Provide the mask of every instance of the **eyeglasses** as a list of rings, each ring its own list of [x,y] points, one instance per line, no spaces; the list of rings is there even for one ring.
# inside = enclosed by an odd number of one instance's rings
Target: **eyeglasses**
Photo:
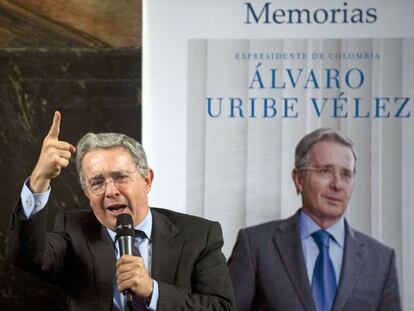
[[[355,172],[345,168],[341,168],[337,169],[335,167],[331,166],[306,166],[304,167],[299,167],[298,170],[303,171],[310,171],[315,172],[318,178],[326,180],[331,180],[335,178],[337,176],[339,176],[340,180],[345,183],[347,184],[351,184],[355,176]]]
[[[127,184],[133,180],[132,176],[136,171],[116,171],[110,173],[107,177],[100,175],[96,176],[89,180],[87,188],[91,190],[94,194],[98,196],[102,196],[106,192],[106,188],[107,184],[112,182],[117,189],[119,190],[123,185]]]

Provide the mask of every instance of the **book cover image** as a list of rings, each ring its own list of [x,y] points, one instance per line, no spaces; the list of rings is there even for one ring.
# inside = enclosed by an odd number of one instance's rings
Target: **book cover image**
[[[300,207],[301,201],[295,190],[291,175],[294,163],[294,150],[300,138],[316,128],[329,127],[339,130],[353,140],[357,154],[355,188],[345,216],[352,226],[395,249],[397,254],[397,265],[404,308],[413,305],[414,268],[411,262],[414,255],[414,245],[411,238],[414,234],[414,195],[412,189],[414,174],[414,38],[407,29],[410,23],[409,12],[413,12],[413,6],[399,0],[393,14],[385,1],[364,3],[363,7],[355,1],[348,1],[345,8],[350,15],[360,12],[362,19],[354,18],[355,23],[276,23],[268,11],[301,9],[316,12],[322,7],[330,12],[323,1],[254,2],[254,14],[250,10],[250,25],[247,19],[249,2],[236,2],[226,5],[216,2],[208,6],[202,4],[186,6],[178,0],[184,17],[174,30],[162,30],[162,22],[148,21],[147,54],[147,75],[144,70],[144,124],[143,135],[144,143],[161,174],[169,173],[154,192],[153,199],[163,205],[173,201],[182,211],[219,221],[223,230],[225,255],[230,256],[238,230],[245,227],[290,216]],[[159,155],[171,147],[175,150],[173,158],[164,162]],[[168,66],[162,66],[159,60],[167,58],[175,60]],[[160,84],[165,86],[161,93],[153,92]],[[171,192],[161,189],[174,183]],[[169,12],[170,21],[176,15],[174,10]],[[155,131],[154,122],[163,124]]]

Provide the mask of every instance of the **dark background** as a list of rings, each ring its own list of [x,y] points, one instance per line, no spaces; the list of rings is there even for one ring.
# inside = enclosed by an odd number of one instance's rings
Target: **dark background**
[[[0,190],[0,310],[63,310],[63,295],[57,287],[39,280],[22,270],[9,264],[5,258],[5,246],[10,216],[18,199],[23,182],[30,174],[36,163],[43,139],[50,127],[55,109],[62,113],[60,138],[75,145],[81,136],[88,132],[122,132],[141,140],[141,1],[83,0],[50,1],[24,0],[0,1]],[[73,161],[52,184],[52,192],[48,209],[51,221],[59,209],[74,209],[89,206],[80,189]]]

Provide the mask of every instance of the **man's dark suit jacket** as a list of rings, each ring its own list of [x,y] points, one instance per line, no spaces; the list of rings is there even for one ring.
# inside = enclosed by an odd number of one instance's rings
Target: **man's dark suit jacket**
[[[241,230],[229,261],[229,267],[235,292],[236,311],[250,310],[311,311],[315,310],[310,284],[307,273],[299,231],[299,211],[296,215],[284,220],[270,222]],[[375,240],[353,229],[345,222],[346,230],[345,247],[341,274],[337,293],[332,310],[337,311],[401,310],[394,251]]]
[[[42,210],[26,221],[21,220],[18,215],[20,203],[12,217],[11,229],[8,239],[8,254],[14,263],[41,277],[60,284],[66,295],[67,310],[111,310],[112,306],[116,259],[114,251],[114,246],[106,228],[101,225],[90,210],[77,210],[58,214],[53,232],[46,232],[46,209]],[[157,310],[232,310],[233,292],[225,258],[221,251],[223,243],[221,228],[218,223],[199,218],[162,209],[150,208],[153,216],[152,241],[152,278],[159,283],[159,297]]]

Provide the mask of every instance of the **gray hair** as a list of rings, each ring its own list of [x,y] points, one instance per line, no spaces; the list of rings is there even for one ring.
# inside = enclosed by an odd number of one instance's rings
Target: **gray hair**
[[[355,168],[357,157],[352,140],[348,137],[336,130],[329,128],[320,128],[304,136],[299,142],[296,147],[295,152],[295,168],[300,168],[306,166],[309,159],[311,149],[315,144],[320,142],[325,141],[335,142],[350,148],[353,154],[355,162],[354,165],[354,174],[356,170]]]
[[[86,133],[79,141],[77,145],[76,159],[76,165],[80,183],[83,188],[86,184],[82,166],[82,161],[86,153],[98,149],[109,149],[117,147],[124,147],[131,155],[135,164],[136,164],[138,173],[143,177],[145,177],[148,169],[148,165],[145,152],[141,144],[132,138],[126,135],[118,133]]]

